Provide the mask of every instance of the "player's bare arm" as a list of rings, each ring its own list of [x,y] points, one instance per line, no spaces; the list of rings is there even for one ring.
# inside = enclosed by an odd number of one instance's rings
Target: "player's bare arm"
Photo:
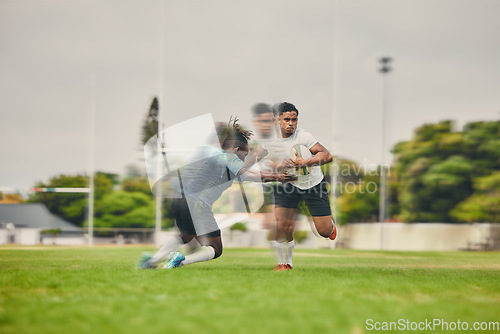
[[[278,181],[283,183],[295,181],[297,178],[296,176],[285,173],[275,174],[276,173],[261,172],[257,170],[251,169],[247,167],[242,167],[237,175],[242,177],[246,180],[260,182],[267,182]]]
[[[317,142],[309,151],[314,155],[308,159],[304,159],[300,157],[296,152],[296,157],[287,161],[288,166],[298,168],[296,167],[301,167],[320,166],[328,163],[332,161],[333,159],[330,153],[324,146]]]
[[[260,146],[250,152],[249,155],[253,155],[256,162],[258,162],[262,160],[263,158],[267,156],[268,152],[261,144]],[[247,158],[248,161],[248,156]]]

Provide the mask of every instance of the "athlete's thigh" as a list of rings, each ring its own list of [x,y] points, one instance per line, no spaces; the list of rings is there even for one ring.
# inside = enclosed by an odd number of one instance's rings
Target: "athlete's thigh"
[[[190,235],[196,235],[196,233],[188,205],[185,198],[181,198],[179,199],[174,199],[172,203],[172,212],[174,216],[176,226],[180,229],[181,234]]]
[[[276,185],[273,190],[274,203],[275,207],[288,208],[292,208],[296,209],[301,198],[300,190],[292,185],[287,183],[283,185]]]
[[[293,208],[276,207],[275,209],[276,223],[276,227],[275,240],[280,240],[284,239],[289,240],[293,240],[293,232],[295,228],[295,220],[298,210]]]
[[[201,236],[207,235],[211,237],[216,236],[220,236],[220,230],[218,226],[211,208],[206,204],[201,201],[194,199],[188,199],[188,202],[194,227],[196,231],[196,235]]]
[[[331,216],[331,210],[328,190],[327,190],[326,186],[326,182],[322,181],[321,183],[309,189],[304,193],[303,197],[310,213],[312,217]]]

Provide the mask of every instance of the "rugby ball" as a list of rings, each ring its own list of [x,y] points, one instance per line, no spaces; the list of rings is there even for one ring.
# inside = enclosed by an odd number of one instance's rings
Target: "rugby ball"
[[[296,154],[303,159],[306,160],[312,157],[313,156],[309,149],[306,146],[297,144],[293,146],[290,152],[290,156],[291,160],[296,158]],[[308,175],[312,172],[312,167],[301,167],[299,168],[295,168],[295,174],[298,175]]]

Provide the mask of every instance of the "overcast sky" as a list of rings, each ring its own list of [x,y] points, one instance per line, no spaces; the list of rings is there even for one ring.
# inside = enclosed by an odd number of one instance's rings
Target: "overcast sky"
[[[166,126],[206,113],[212,113],[214,120],[227,121],[230,115],[237,115],[246,126],[252,128],[250,109],[255,102],[293,102],[300,111],[299,126],[315,135],[320,142],[334,153],[364,163],[378,163],[381,159],[382,76],[378,71],[378,59],[384,56],[393,58],[394,71],[389,74],[387,148],[399,141],[410,139],[414,128],[426,122],[455,119],[460,126],[469,121],[498,119],[500,115],[500,0],[473,0],[395,1],[373,0],[327,1],[127,1],[0,1],[0,160],[0,187],[28,187],[58,174],[87,173],[91,162],[91,110],[95,110],[93,156],[95,170],[124,174],[127,165],[136,163],[141,167],[141,126],[152,98],[159,95]]]

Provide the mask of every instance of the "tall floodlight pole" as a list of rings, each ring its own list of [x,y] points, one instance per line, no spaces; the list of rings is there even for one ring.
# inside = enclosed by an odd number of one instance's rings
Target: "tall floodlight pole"
[[[381,121],[382,125],[381,129],[382,133],[381,136],[382,140],[381,149],[381,157],[380,180],[379,203],[379,221],[381,225],[380,238],[380,248],[383,249],[383,224],[385,221],[387,214],[386,206],[387,202],[386,187],[386,168],[385,170],[386,159],[387,123],[388,95],[388,75],[392,70],[391,63],[392,59],[388,57],[384,57],[379,60],[381,67],[379,70],[383,77],[383,85],[382,114]]]

